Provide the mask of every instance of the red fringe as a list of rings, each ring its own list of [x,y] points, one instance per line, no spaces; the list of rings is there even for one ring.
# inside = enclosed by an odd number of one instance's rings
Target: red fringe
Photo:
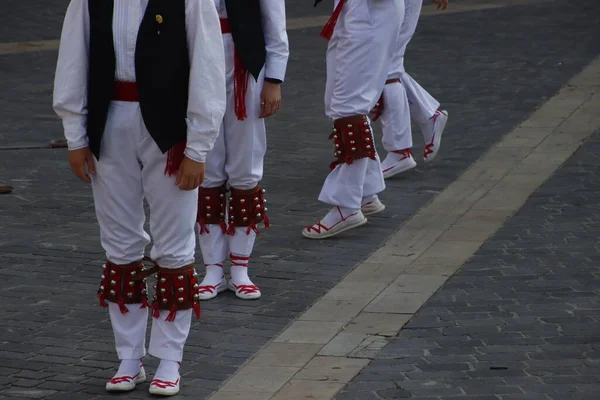
[[[152,314],[153,318],[154,318],[158,319],[160,316],[160,311],[158,302],[153,302],[152,307]]]
[[[197,319],[200,319],[200,305],[198,301],[195,301],[193,305],[194,314],[195,314]]]
[[[234,111],[239,121],[243,120],[247,117],[245,96],[247,92],[249,77],[249,73],[238,54],[237,51],[234,51]]]
[[[252,230],[257,234],[255,235],[259,235],[260,233],[257,227],[255,222],[254,221],[250,223],[246,231],[246,234],[249,235]]]
[[[105,308],[109,306],[108,305],[106,301],[105,302],[104,294],[103,292],[99,292],[98,295],[100,306]]]
[[[177,310],[178,309],[174,306],[173,306],[170,311],[166,319],[167,322],[174,322],[176,318]]]
[[[117,303],[119,307],[121,313],[124,314],[128,313],[129,311],[124,302],[124,301],[121,300]]]
[[[224,235],[225,234],[227,233],[227,225],[225,221],[223,220],[221,220],[220,225],[222,231]]]
[[[371,111],[370,113],[372,116],[370,120],[374,122],[378,120],[381,115],[383,111],[384,105],[384,98],[383,94],[382,94],[377,102],[379,105],[379,107],[375,106]]]
[[[226,234],[230,236],[234,236],[235,234],[235,224],[232,222],[231,221],[227,230]]]
[[[184,158],[184,153],[186,146],[186,141],[182,141],[174,145],[168,152],[167,156],[167,160],[165,170],[165,175],[171,176],[176,175],[182,162]]]
[[[321,31],[320,36],[328,40],[330,40],[333,34],[335,26],[336,25],[346,0],[340,0],[333,13],[330,18]]]
[[[263,220],[265,229],[269,229],[270,227],[270,222],[268,217],[266,213],[264,214],[264,218]]]
[[[200,228],[199,234],[201,235],[204,233],[210,233],[210,232],[205,223],[205,222],[204,218],[201,218],[199,222]]]
[[[150,306],[146,297],[144,296],[142,299],[142,304],[140,308],[140,309],[149,308]]]

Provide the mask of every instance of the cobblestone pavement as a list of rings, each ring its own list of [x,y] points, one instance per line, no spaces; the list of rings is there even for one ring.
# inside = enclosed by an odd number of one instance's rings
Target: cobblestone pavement
[[[323,57],[325,45],[314,28],[290,31],[292,58],[284,94],[285,109],[270,124],[270,144],[264,184],[268,191],[273,228],[259,239],[251,271],[265,296],[258,302],[243,302],[228,294],[203,304],[203,321],[194,323],[183,366],[184,384],[182,398],[205,398],[258,350],[392,234],[408,216],[431,199],[505,133],[522,120],[600,52],[599,29],[594,17],[600,11],[595,0],[581,0],[575,8],[566,0],[423,19],[410,49],[408,71],[442,101],[451,114],[440,159],[431,167],[415,171],[391,182],[383,198],[389,208],[382,217],[373,218],[368,226],[343,238],[320,242],[302,240],[299,229],[319,218],[327,208],[315,201],[330,160],[329,124],[322,115]],[[112,375],[116,364],[107,314],[96,307],[94,297],[103,256],[99,243],[90,189],[70,175],[63,150],[32,149],[61,136],[60,126],[50,107],[56,51],[0,56],[0,76],[4,95],[0,99],[0,180],[15,186],[13,194],[0,196],[0,398],[102,399],[104,380]],[[57,38],[65,1],[8,1],[7,10],[20,18],[0,33],[0,42]],[[291,16],[305,16],[294,12],[312,4],[290,1]],[[145,391],[140,390],[121,398],[147,398]],[[588,327],[585,320],[571,327]],[[149,359],[150,373],[157,363]]]
[[[598,246],[600,222],[600,170],[597,163],[600,150],[600,134],[596,134],[548,181],[527,202],[421,309],[402,330],[350,384],[335,399],[340,400],[358,399],[363,400],[409,398],[413,399],[532,400],[596,400],[600,398],[600,253]]]

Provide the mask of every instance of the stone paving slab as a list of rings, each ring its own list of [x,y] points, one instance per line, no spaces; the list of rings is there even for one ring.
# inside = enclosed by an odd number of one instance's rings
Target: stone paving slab
[[[537,121],[539,115],[564,114],[566,119],[554,120],[555,126],[546,131],[540,142],[532,146],[507,147],[496,145],[432,201],[414,215],[380,248],[305,312],[288,328],[277,337],[274,341],[305,341],[309,336],[312,344],[324,344],[315,357],[301,366],[286,382],[273,378],[268,388],[264,386],[261,393],[273,393],[268,398],[277,399],[284,393],[286,398],[302,399],[329,400],[335,395],[334,386],[347,383],[360,368],[339,373],[321,364],[342,366],[372,359],[388,342],[387,337],[367,332],[379,326],[385,330],[388,326],[383,320],[391,315],[399,315],[403,323],[396,328],[396,334],[407,320],[411,324],[415,313],[476,250],[500,227],[507,217],[516,212],[530,195],[594,132],[590,127],[600,129],[600,114],[590,114],[583,111],[600,107],[600,57],[577,75],[588,79],[573,79],[521,125],[527,125],[530,120]],[[419,263],[421,259],[436,260],[441,248],[449,255],[447,268],[426,274]],[[254,366],[252,360],[232,378],[236,391],[251,390],[253,381],[246,378]],[[398,353],[398,357],[417,357],[429,354],[429,348],[418,342]],[[472,213],[479,217],[491,217],[495,224],[476,230]],[[542,165],[551,166],[541,172],[530,168],[529,161],[533,157]],[[501,141],[510,142],[513,137],[520,138],[521,127],[517,127]],[[298,379],[311,380],[316,386],[294,384]],[[314,388],[329,382],[329,389],[316,393]],[[329,296],[335,292],[337,297],[355,298],[351,300],[330,300]],[[227,393],[231,388],[229,382],[215,394]],[[366,285],[372,290],[368,295],[357,289]],[[332,324],[324,328],[323,321],[340,322],[345,326]],[[465,182],[475,186],[475,190],[465,190]],[[273,365],[263,362],[265,367],[277,367],[277,361]],[[508,190],[513,201],[506,203]],[[448,327],[450,323],[446,322],[435,327]],[[573,131],[564,131],[563,126],[572,127]],[[511,167],[507,168],[505,158],[511,161]],[[498,212],[504,214],[503,219],[497,218]],[[493,171],[493,178],[488,176],[487,171]],[[338,330],[332,338],[331,330]],[[288,387],[292,387],[296,390],[292,394]],[[360,329],[349,330],[346,326]],[[478,185],[482,179],[485,185]]]
[[[390,399],[404,398],[419,399],[559,400],[600,399],[600,276],[598,240],[599,231],[598,214],[600,176],[597,164],[600,147],[600,132],[593,137],[548,181],[528,199],[522,209],[505,223],[419,311],[390,342],[374,358],[335,398],[339,400]]]
[[[325,43],[318,39],[318,28],[291,31],[292,58],[289,79],[284,89],[286,108],[270,125],[271,150],[267,159],[265,182],[275,226],[259,240],[252,270],[265,295],[259,302],[247,303],[228,295],[203,304],[203,321],[194,324],[184,363],[184,390],[180,398],[207,398],[242,365],[390,236],[405,219],[449,184],[501,136],[520,122],[599,52],[600,44],[594,39],[599,28],[591,22],[598,3],[587,0],[575,7],[562,0],[550,5],[534,5],[436,17],[435,21],[424,18],[410,50],[409,70],[429,90],[442,100],[453,116],[446,132],[442,157],[433,167],[419,170],[391,182],[384,197],[389,210],[359,232],[348,234],[342,239],[310,243],[299,236],[300,228],[321,216],[326,209],[316,201],[319,186],[327,171],[330,150],[325,138],[330,125],[322,115],[323,58]],[[111,333],[106,314],[97,309],[93,300],[98,281],[99,264],[103,261],[89,188],[70,175],[63,150],[0,150],[0,179],[13,184],[14,193],[0,198],[0,346],[2,397],[11,398],[104,399],[103,385],[116,366]],[[0,144],[44,144],[60,135],[60,127],[50,108],[51,82],[56,54],[51,52],[0,56],[0,75],[7,94],[0,99]],[[440,74],[438,63],[431,63],[432,55],[444,61],[447,72]],[[126,398],[148,398],[144,389],[121,397]],[[560,25],[565,35],[546,35],[547,31]],[[452,35],[440,35],[440,26],[452,26]],[[60,14],[63,5],[45,12]],[[34,30],[25,25],[22,29],[28,36]],[[41,34],[31,39],[55,38]],[[156,361],[148,360],[150,373]],[[473,39],[475,32],[489,32]],[[378,347],[374,342],[365,352]],[[17,4],[34,4],[24,0]]]

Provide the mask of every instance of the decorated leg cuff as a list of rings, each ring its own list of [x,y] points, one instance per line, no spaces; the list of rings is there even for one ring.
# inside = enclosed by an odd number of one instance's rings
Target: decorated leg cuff
[[[142,304],[142,308],[148,307],[146,279],[144,278],[136,279],[138,275],[144,270],[141,261],[136,262],[124,265],[118,265],[108,262],[103,266],[103,271],[101,284],[98,292],[98,296],[101,306],[108,307],[107,301],[118,304],[121,312],[124,314],[129,311],[126,304]]]
[[[266,213],[267,209],[265,206],[266,201],[264,197],[265,190],[258,185],[255,188],[248,190],[231,189],[231,195],[229,198],[229,227],[227,233],[234,236],[236,227],[247,227],[246,233],[248,234],[252,231],[259,233],[257,226],[260,222],[264,222],[265,228],[269,228],[270,224]]]
[[[222,187],[207,188],[199,187],[199,198],[197,219],[200,229],[199,234],[210,233],[207,225],[219,225],[225,234],[226,228],[225,214],[226,206],[226,188],[224,184]]]
[[[374,142],[370,124],[368,118],[363,115],[356,115],[335,120],[333,131],[329,138],[333,140],[334,144],[334,155],[337,159],[331,163],[330,168],[333,169],[338,165],[343,163],[352,164],[354,160],[362,159],[367,157],[376,160],[376,155]]]

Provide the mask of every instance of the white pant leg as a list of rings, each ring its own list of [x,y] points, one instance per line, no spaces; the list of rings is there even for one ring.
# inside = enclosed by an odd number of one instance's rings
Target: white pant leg
[[[175,183],[175,176],[169,176],[164,173],[167,155],[162,153],[144,126],[144,135],[138,143],[138,147],[142,164],[142,172],[144,191],[150,210],[150,228],[154,241],[154,245],[151,251],[151,257],[163,268],[178,268],[194,263],[195,241],[195,234],[194,230],[198,203],[198,190],[187,191],[181,190]],[[191,324],[192,310],[181,310],[177,312],[175,321],[171,322],[165,321],[170,311],[161,311],[159,318],[153,319],[149,353],[158,358],[174,361],[181,361],[183,354],[183,349]]]
[[[384,88],[399,29],[398,21],[403,19],[404,6],[401,0],[365,0],[345,3],[327,50],[327,76],[325,106],[325,114],[333,120],[356,115],[367,115],[377,101]],[[360,208],[362,198],[367,191],[374,194],[384,190],[385,185],[378,161],[366,158],[357,160],[352,164],[340,164],[328,175],[318,200],[329,204],[356,209]],[[372,171],[370,181],[366,181],[367,171]]]
[[[264,81],[264,69],[260,73],[257,81],[250,75],[245,99],[247,116],[243,121],[238,120],[234,110],[234,47],[231,35],[227,34],[223,36],[225,52],[227,81],[227,106],[223,123],[226,152],[225,172],[228,178],[228,185],[236,189],[245,190],[254,188],[261,180],[263,176],[263,165],[267,147],[265,120],[259,118],[261,109],[260,98]]]
[[[148,316],[148,308],[140,308],[141,304],[127,304],[129,310],[126,314],[122,314],[117,303],[108,302],[108,306],[109,314],[113,330],[117,355],[120,360],[127,359],[140,359],[146,355],[146,350],[145,341]]]
[[[154,243],[150,256],[163,268],[178,268],[194,263],[195,243],[195,234],[194,230],[198,203],[198,190],[187,191],[181,190],[175,183],[175,176],[169,176],[164,173],[167,155],[162,153],[150,135],[144,128],[145,135],[138,145],[142,164],[142,171],[144,191],[150,210],[150,228]]]
[[[386,84],[383,91],[384,103],[384,108],[381,115],[382,137],[383,148],[388,152],[413,148],[411,128],[409,105],[406,92],[403,84],[395,81],[394,83]]]
[[[397,48],[392,64],[392,68],[390,72],[390,77],[396,78],[400,79],[406,91],[406,95],[409,103],[410,115],[413,120],[420,124],[425,123],[432,116],[439,107],[439,103],[405,71],[404,64],[404,60],[406,49],[416,30],[422,6],[422,0],[404,0],[405,4],[405,15],[401,27],[400,33],[398,37]]]
[[[174,322],[165,321],[170,311],[161,310],[159,318],[153,318],[152,322],[151,335],[149,347],[149,354],[160,359],[179,362],[183,359],[183,349],[191,327],[192,310],[178,310]]]
[[[96,174],[92,176],[92,183],[96,212],[100,228],[102,246],[105,250],[107,259],[118,265],[126,264],[142,259],[146,245],[151,241],[144,229],[145,216],[143,202],[142,170],[138,158],[137,143],[142,134],[143,126],[138,103],[120,102],[111,102],[104,135],[101,146],[100,160],[95,160]],[[145,355],[145,340],[148,310],[140,308],[141,304],[128,304],[129,313],[122,314],[117,304],[109,302],[109,313],[114,335],[117,354],[120,359],[138,359]]]
[[[404,72],[400,77],[406,90],[407,96],[409,102],[410,114],[411,118],[419,124],[424,124],[433,116],[441,104],[413,79],[408,73]]]
[[[106,126],[101,145],[100,160],[96,160],[96,174],[92,176],[92,186],[96,213],[100,229],[101,244],[106,253],[107,259],[117,265],[126,264],[143,259],[145,247],[150,243],[150,237],[144,230],[145,215],[143,205],[144,197],[141,166],[138,157],[136,144],[144,128],[139,111],[139,103],[111,102]]]

